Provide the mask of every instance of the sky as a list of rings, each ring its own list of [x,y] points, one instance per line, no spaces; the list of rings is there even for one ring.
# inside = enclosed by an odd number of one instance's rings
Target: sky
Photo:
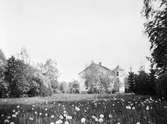
[[[91,61],[100,62],[105,66],[112,69],[118,65],[126,71],[129,71],[130,66],[135,72],[142,65],[149,66],[145,56],[149,55],[149,45],[148,40],[144,33],[144,29],[143,25],[144,21],[141,12],[143,4],[143,0],[124,0],[120,1],[112,0],[0,0],[0,47],[7,57],[14,55],[19,52],[21,48],[26,48],[31,59],[31,61],[35,63],[40,62],[45,62],[49,58],[56,60],[60,74],[59,80],[70,81],[78,77],[78,73],[82,71],[85,67],[91,63]]]

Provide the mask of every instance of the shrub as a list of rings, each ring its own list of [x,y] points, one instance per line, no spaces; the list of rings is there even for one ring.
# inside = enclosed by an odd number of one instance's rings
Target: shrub
[[[4,81],[2,82],[0,82],[0,98],[4,98],[9,97],[9,83]]]
[[[41,96],[45,96],[43,97],[47,96],[51,96],[52,94],[52,90],[43,85],[41,85],[40,90],[39,96],[40,95]]]
[[[158,77],[156,85],[156,91],[157,95],[164,97],[167,99],[167,73],[163,73],[165,74],[162,74]]]

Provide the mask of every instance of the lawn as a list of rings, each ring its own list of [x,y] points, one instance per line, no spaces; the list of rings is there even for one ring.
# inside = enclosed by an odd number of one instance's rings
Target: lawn
[[[31,98],[9,99],[0,99],[0,124],[59,124],[167,124],[167,103],[165,100],[148,96],[138,96],[130,94],[101,95],[94,94],[88,95],[90,94],[58,94],[51,97],[37,97]]]

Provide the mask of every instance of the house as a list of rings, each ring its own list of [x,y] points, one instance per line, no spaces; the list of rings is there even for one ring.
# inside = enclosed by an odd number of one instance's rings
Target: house
[[[80,81],[80,92],[84,92],[88,91],[93,87],[95,87],[97,89],[99,88],[103,93],[103,90],[107,89],[107,91],[112,92],[124,92],[124,84],[122,76],[123,69],[122,69],[118,66],[112,70],[104,66],[103,66],[101,62],[97,64],[98,63],[92,62],[91,64],[82,71],[79,73]]]

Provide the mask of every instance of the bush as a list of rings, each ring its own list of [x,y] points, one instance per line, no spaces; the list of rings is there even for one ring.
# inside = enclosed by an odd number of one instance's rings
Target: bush
[[[40,87],[40,91],[39,95],[44,97],[47,96],[51,96],[52,94],[52,90],[48,88],[43,85]]]
[[[9,97],[9,86],[8,82],[7,82],[3,81],[5,82],[0,82],[0,98],[4,98]]]
[[[166,98],[167,100],[167,73],[163,73],[165,74],[161,74],[157,80],[156,87],[156,92],[158,96],[161,96]]]

